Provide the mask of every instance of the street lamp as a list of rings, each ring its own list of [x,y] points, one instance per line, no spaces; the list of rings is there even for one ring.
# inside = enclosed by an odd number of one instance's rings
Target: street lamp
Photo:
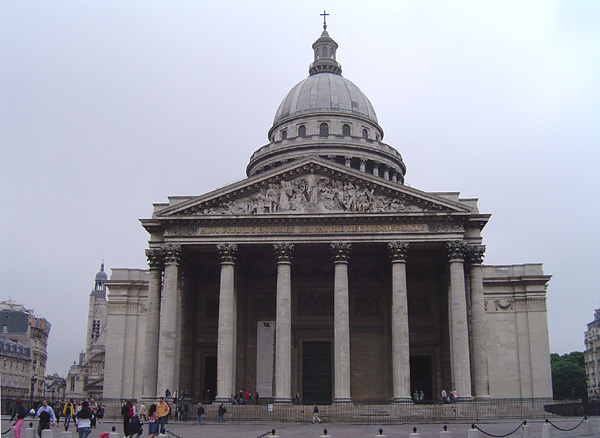
[[[30,410],[33,406],[33,401],[35,382],[36,384],[37,378],[34,376],[32,376],[31,379],[30,398]]]

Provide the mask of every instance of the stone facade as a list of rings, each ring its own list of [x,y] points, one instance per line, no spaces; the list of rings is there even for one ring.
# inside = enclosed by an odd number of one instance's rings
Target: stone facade
[[[588,388],[588,398],[597,400],[600,399],[600,309],[596,309],[594,315],[594,320],[587,324],[587,329],[585,333],[585,353],[584,351],[585,365]]]
[[[279,403],[289,403],[294,393],[301,392],[304,402],[345,403],[361,400],[390,400],[407,403],[416,389],[435,401],[442,390],[457,389],[459,399],[552,397],[544,289],[550,277],[544,275],[540,265],[482,266],[485,248],[481,234],[491,215],[479,212],[476,199],[461,199],[458,193],[429,193],[404,185],[405,166],[399,153],[383,142],[383,131],[367,98],[348,81],[341,79],[341,69],[335,58],[336,44],[325,30],[313,46],[315,56],[308,79],[294,87],[281,104],[269,134],[270,143],[254,153],[247,168],[248,178],[198,197],[175,197],[154,206],[153,217],[140,221],[150,235],[148,256],[149,270],[114,269],[108,285],[109,291],[105,398],[154,398],[167,392],[188,391],[196,401],[208,391],[224,402],[243,388]]]

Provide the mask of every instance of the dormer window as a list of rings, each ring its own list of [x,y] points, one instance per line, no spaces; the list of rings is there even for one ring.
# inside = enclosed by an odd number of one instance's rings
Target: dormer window
[[[349,125],[348,124],[344,124],[342,128],[342,132],[344,136],[350,136],[351,134],[351,130]]]
[[[306,127],[305,125],[301,125],[298,129],[298,136],[301,137],[305,137],[306,135]]]
[[[327,123],[323,123],[320,125],[319,132],[320,136],[328,136],[329,134],[329,127]]]

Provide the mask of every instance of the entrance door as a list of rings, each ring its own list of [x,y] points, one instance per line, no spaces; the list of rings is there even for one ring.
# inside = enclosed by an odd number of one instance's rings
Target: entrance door
[[[411,397],[416,390],[418,392],[423,391],[425,400],[430,400],[434,399],[432,391],[432,371],[431,356],[410,356]]]
[[[315,403],[320,404],[327,404],[331,403],[331,342],[303,342],[303,385],[302,398],[304,403],[311,404]]]
[[[216,394],[217,384],[217,356],[205,356],[204,365],[204,385],[203,394],[206,394],[207,389],[210,390],[211,397],[210,395],[211,400],[206,400],[210,402],[214,398]]]

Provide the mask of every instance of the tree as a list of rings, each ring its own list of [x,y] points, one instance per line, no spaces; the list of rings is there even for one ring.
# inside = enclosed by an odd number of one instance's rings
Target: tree
[[[582,398],[587,396],[586,374],[585,369],[583,352],[576,351],[561,356],[555,353],[551,354],[552,385],[555,398]]]

